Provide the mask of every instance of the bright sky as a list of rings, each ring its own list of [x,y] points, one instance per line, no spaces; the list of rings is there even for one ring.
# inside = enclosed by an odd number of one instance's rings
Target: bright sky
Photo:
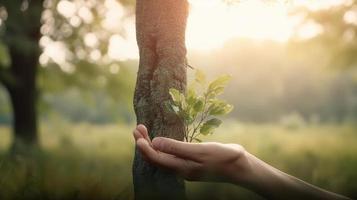
[[[289,11],[297,6],[305,6],[313,10],[324,8],[338,4],[351,2],[353,0],[224,0],[231,3],[226,3],[222,0],[189,0],[190,4],[190,12],[188,20],[186,38],[186,43],[189,50],[209,51],[221,47],[228,41],[233,38],[241,37],[259,40],[274,40],[280,42],[285,42],[292,36],[294,29],[301,19],[289,16]],[[125,20],[121,20],[126,13],[125,9],[115,0],[105,0],[104,4],[107,10],[105,19],[102,23],[103,29],[112,32],[116,30],[120,30],[123,25],[127,35],[115,34],[111,36],[107,56],[112,59],[117,60],[138,59],[138,51],[135,36],[135,28],[134,17]],[[68,0],[61,0],[57,6],[57,11],[69,20],[72,26],[79,26],[80,23],[90,23],[93,19],[91,12],[85,7],[76,4]],[[51,40],[47,37],[43,37],[40,42],[44,48],[44,52],[40,58],[40,63],[45,64],[50,58],[59,64],[65,62],[65,58],[68,53],[63,50],[63,44]],[[98,41],[96,33],[87,33],[83,39],[85,44],[94,50],[90,53],[91,60],[98,60],[102,56],[96,48]],[[308,24],[297,34],[304,39],[315,35],[322,29],[315,24]],[[62,69],[66,71],[71,71],[69,67]]]
[[[209,50],[220,47],[228,40],[235,37],[245,37],[255,39],[271,39],[281,41],[286,41],[291,34],[293,25],[287,17],[287,10],[284,4],[269,5],[257,0],[251,0],[229,5],[225,4],[220,0],[191,0],[191,7],[187,30],[187,44],[188,48],[203,50]]]
[[[346,2],[345,0],[279,0],[272,1],[262,0],[240,0],[239,3],[234,3],[235,0],[231,0],[232,4],[228,4],[221,0],[189,0],[191,5],[190,15],[189,15],[187,31],[187,45],[189,49],[208,50],[220,47],[231,38],[240,37],[261,40],[267,39],[282,42],[287,41],[292,36],[294,29],[301,19],[289,16],[289,11],[297,6],[305,6],[311,9],[318,9]],[[309,24],[299,33],[301,37],[310,37],[321,31],[319,27]]]

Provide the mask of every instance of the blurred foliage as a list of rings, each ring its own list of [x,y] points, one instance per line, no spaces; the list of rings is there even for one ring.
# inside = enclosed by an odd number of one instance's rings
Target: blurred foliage
[[[10,124],[11,120],[11,110],[9,105],[7,105],[8,100],[5,92],[4,93],[4,89],[1,85],[0,87],[0,124]]]
[[[7,46],[1,42],[0,43],[0,66],[1,68],[5,68],[9,67],[11,60],[10,62],[10,57],[9,55]]]
[[[122,35],[125,39],[126,35],[124,24],[126,20],[133,16],[133,5],[128,1],[124,2],[113,0],[106,0],[105,2],[92,0],[88,1],[80,0],[73,1],[59,0],[46,0],[44,4],[44,8],[42,16],[43,24],[41,28],[42,37],[40,43],[44,49],[44,53],[40,57],[40,61],[45,67],[40,78],[40,83],[44,88],[50,91],[58,89],[62,90],[72,86],[80,87],[83,90],[95,91],[97,89],[101,89],[107,92],[113,98],[127,101],[131,98],[130,85],[134,76],[134,70],[130,70],[131,66],[128,67],[126,63],[110,57],[108,51],[110,40],[113,35]],[[118,14],[115,16],[116,24],[104,25],[110,13],[113,15],[113,6]],[[62,55],[58,57],[50,52],[46,55],[46,48],[51,48],[51,46],[59,48],[58,50],[63,51]],[[125,48],[120,46],[117,48]]]
[[[136,68],[136,62],[123,62],[122,61],[119,74],[113,74],[109,72],[98,75],[91,78],[84,74],[79,73],[73,76],[59,76],[55,70],[50,70],[46,71],[46,79],[43,75],[39,77],[39,83],[44,85],[44,88],[41,101],[40,110],[43,114],[44,119],[52,115],[59,115],[64,117],[71,121],[77,122],[82,121],[87,121],[95,123],[102,123],[115,122],[119,120],[126,122],[131,121],[135,118],[132,113],[132,97],[135,84],[134,71]],[[82,81],[76,81],[76,84],[70,86],[62,83],[73,78],[79,79]],[[51,81],[47,81],[50,77]]]
[[[38,41],[34,40],[37,36],[38,30],[37,30],[39,22],[37,23],[33,22],[33,20],[39,19],[42,13],[41,1],[33,2],[34,6],[32,6],[30,10],[29,5],[30,2],[26,0],[17,0],[11,1],[1,0],[0,3],[0,43],[4,45],[10,46],[20,52],[25,56],[28,56],[38,51]],[[10,59],[7,51],[5,46],[4,56],[5,60]],[[7,62],[11,64],[11,61]]]
[[[295,41],[298,46],[303,50],[307,44],[321,45],[320,46],[326,49],[332,66],[338,68],[350,68],[352,67],[357,68],[357,0],[344,0],[339,4],[329,7],[316,10],[312,10],[302,7],[295,10],[292,14],[302,16],[304,20],[301,25],[302,27],[308,23],[312,24],[319,30],[317,35],[303,42],[299,41]]]
[[[257,122],[278,122],[286,116],[295,113],[300,116],[307,122],[343,122],[348,121],[357,122],[357,85],[355,68],[336,70],[331,69],[329,59],[326,52],[328,49],[311,45],[305,45],[303,49],[294,48],[294,45],[269,41],[257,41],[246,39],[231,39],[223,48],[210,52],[190,52],[189,57],[190,64],[206,71],[209,77],[213,77],[223,73],[233,76],[222,97],[233,104],[235,108],[229,117],[236,118],[242,121]],[[191,79],[194,75],[189,71]]]
[[[19,156],[14,159],[7,158],[5,153],[10,144],[10,132],[8,128],[0,127],[0,194],[0,199],[103,199],[123,199],[128,200],[133,198],[132,181],[130,174],[134,143],[131,133],[133,125],[106,125],[98,126],[82,123],[74,125],[57,119],[41,125],[41,143],[43,147],[43,151],[34,150],[28,153],[31,157]],[[356,126],[350,125],[328,125],[306,126],[295,129],[277,125],[257,125],[243,124],[227,120],[224,127],[217,128],[217,134],[210,135],[206,139],[210,141],[234,143],[240,143],[250,152],[277,168],[323,188],[349,196],[357,199],[357,168]],[[187,182],[187,193],[190,199],[261,199],[260,197],[246,190],[230,184]]]
[[[126,38],[125,26],[133,15],[133,1],[127,0],[120,1],[112,0],[101,1],[89,0],[77,0],[73,1],[61,0],[45,0],[41,10],[29,9],[30,0],[7,1],[0,1],[0,78],[11,80],[2,69],[10,67],[11,61],[8,50],[7,45],[14,45],[22,51],[31,51],[31,44],[39,43],[43,50],[42,54],[39,59],[41,67],[39,68],[38,81],[40,92],[40,107],[42,112],[50,111],[54,107],[52,102],[48,102],[48,96],[60,96],[68,90],[75,88],[81,91],[82,102],[97,101],[99,94],[113,103],[118,101],[122,102],[121,107],[114,106],[120,114],[125,115],[131,111],[131,103],[135,72],[137,63],[129,60],[123,61],[117,58],[110,57],[108,47],[113,36]],[[42,15],[41,41],[33,41],[21,35],[23,29],[27,29],[34,23],[17,23],[16,20],[23,19],[13,14],[21,14],[21,12],[14,12],[9,15],[8,11],[16,9],[26,10],[32,15]],[[0,112],[0,123],[9,118],[9,113]],[[1,102],[0,111],[4,110],[4,107],[10,107],[10,105]],[[5,34],[8,30],[17,31],[13,34]],[[24,28],[18,24],[25,24]],[[113,16],[116,21],[113,25]],[[107,20],[111,17],[112,21]]]

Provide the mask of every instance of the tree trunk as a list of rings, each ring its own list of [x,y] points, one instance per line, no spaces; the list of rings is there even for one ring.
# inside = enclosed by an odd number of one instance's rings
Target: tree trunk
[[[168,112],[165,108],[163,102],[171,99],[168,92],[169,88],[175,88],[183,92],[186,87],[186,58],[185,35],[186,24],[188,13],[188,4],[186,0],[137,0],[136,7],[136,22],[137,40],[140,56],[140,60],[134,99],[134,107],[137,118],[137,123],[147,125],[150,137],[162,136],[182,140],[184,136],[184,126],[175,114]],[[149,164],[142,159],[140,154],[136,149],[133,167],[133,176],[135,199],[185,199],[185,189],[183,180],[177,177],[173,172],[158,168]]]
[[[38,55],[31,55],[30,57],[26,57],[16,52],[11,52],[12,66],[12,73],[15,78],[16,82],[12,86],[8,87],[9,94],[12,106],[13,114],[14,145],[18,142],[29,144],[37,144],[37,121],[36,98],[36,76]]]
[[[5,1],[3,3],[8,13],[8,18],[5,22],[5,28],[4,41],[8,47],[11,60],[11,65],[9,69],[5,70],[7,79],[2,81],[9,93],[12,106],[13,116],[13,126],[14,138],[13,149],[19,141],[26,144],[36,144],[38,139],[36,100],[37,98],[36,77],[38,65],[38,61],[40,52],[39,44],[41,23],[41,17],[43,6],[43,0],[29,1],[15,0],[13,1]]]

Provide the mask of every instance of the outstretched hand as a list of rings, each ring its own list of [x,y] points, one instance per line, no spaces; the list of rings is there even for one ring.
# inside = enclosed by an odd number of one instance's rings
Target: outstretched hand
[[[151,141],[146,128],[144,125],[138,125],[134,131],[134,135],[138,149],[147,161],[159,166],[173,170],[182,176],[187,180],[198,181],[213,181],[230,182],[247,188],[268,198],[275,199],[349,199],[349,198],[330,192],[309,184],[292,176],[286,174],[262,161],[249,153],[241,146],[236,144],[204,143],[188,143],[162,137],[156,137]]]
[[[155,165],[173,170],[183,177],[187,180],[196,181],[213,181],[230,182],[247,188],[270,199],[349,199],[349,198],[327,191],[307,183],[283,172],[267,164],[246,151],[242,146],[235,144],[205,143],[188,143],[162,137],[156,137],[151,141],[146,128],[144,125],[138,125],[134,131],[134,135],[138,149],[146,160]]]
[[[208,143],[188,143],[162,137],[156,137],[151,142],[147,129],[144,125],[138,125],[134,131],[134,135],[138,149],[139,149],[145,159],[149,162],[158,166],[176,171],[179,175],[183,176],[186,180],[197,181],[210,181],[239,182],[243,181],[249,173],[249,163],[246,157],[246,152],[242,146],[235,144],[223,144],[210,142]]]

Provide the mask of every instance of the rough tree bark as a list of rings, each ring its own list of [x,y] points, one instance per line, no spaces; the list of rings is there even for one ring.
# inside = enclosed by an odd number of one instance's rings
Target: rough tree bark
[[[150,137],[161,136],[169,137],[179,140],[183,140],[183,134],[184,126],[176,116],[165,109],[163,102],[168,101],[170,97],[168,92],[169,88],[175,88],[183,92],[186,87],[186,58],[185,35],[186,24],[188,13],[188,2],[185,0],[137,0],[136,5],[136,24],[137,40],[140,56],[139,70],[137,76],[137,80],[134,98],[134,107],[137,118],[137,123],[144,124],[148,127]],[[133,167],[133,175],[135,199],[185,199],[185,189],[183,180],[177,177],[173,172],[158,168],[149,164],[142,159],[140,154],[136,149]]]
[[[9,94],[13,112],[13,123],[14,141],[13,148],[16,148],[16,144],[20,141],[26,144],[37,144],[37,131],[38,133],[37,122],[36,97],[37,97],[36,78],[40,49],[38,44],[40,37],[41,17],[43,5],[43,0],[29,1],[15,0],[1,2],[7,10],[8,14],[8,18],[5,23],[5,29],[4,41],[8,48],[11,60],[11,65],[9,68],[0,70],[2,74],[1,79],[3,84],[8,91]]]

